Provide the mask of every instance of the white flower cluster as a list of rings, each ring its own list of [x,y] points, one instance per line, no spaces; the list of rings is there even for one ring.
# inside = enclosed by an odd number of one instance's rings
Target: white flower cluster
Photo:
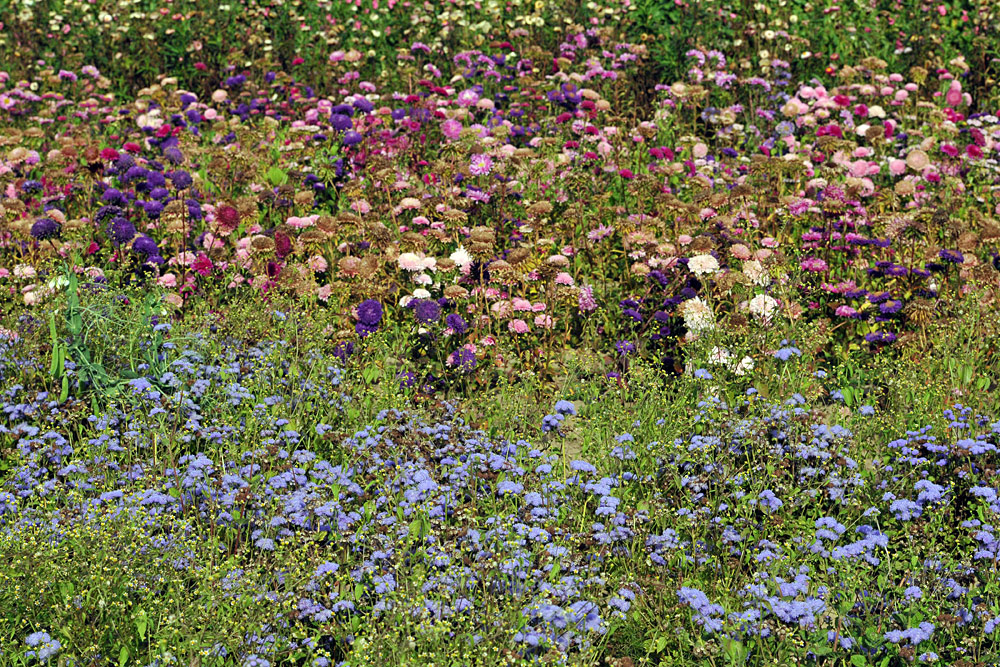
[[[766,294],[759,294],[749,301],[747,305],[749,311],[763,323],[770,323],[772,317],[778,308],[778,301],[772,297]]]
[[[703,332],[710,331],[715,328],[714,314],[708,304],[699,297],[684,301],[678,308],[690,333],[696,336]]]
[[[691,272],[697,276],[700,276],[714,273],[718,271],[720,266],[716,258],[709,254],[702,254],[691,257],[688,261],[688,267]]]
[[[755,363],[751,357],[745,356],[737,362],[730,351],[719,347],[713,347],[708,359],[709,364],[725,366],[731,370],[738,376],[745,376],[754,369]]]

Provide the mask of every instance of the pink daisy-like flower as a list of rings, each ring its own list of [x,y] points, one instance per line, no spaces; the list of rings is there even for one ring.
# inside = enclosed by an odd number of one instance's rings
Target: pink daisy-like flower
[[[454,140],[458,139],[463,128],[462,123],[454,119],[450,119],[443,122],[441,126],[442,132],[447,139]]]
[[[472,155],[469,169],[470,173],[474,175],[481,176],[488,175],[492,168],[493,163],[490,156],[482,154]]]

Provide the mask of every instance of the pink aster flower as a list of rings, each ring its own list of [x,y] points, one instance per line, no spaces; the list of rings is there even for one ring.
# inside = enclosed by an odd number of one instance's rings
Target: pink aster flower
[[[854,317],[858,314],[856,310],[852,307],[847,305],[842,305],[835,310],[835,314],[839,317],[843,317],[848,318]]]
[[[820,258],[814,257],[804,259],[800,264],[802,270],[810,272],[823,272],[827,270],[828,266],[826,262]]]
[[[546,329],[550,329],[554,327],[554,322],[553,318],[549,315],[545,314],[540,314],[535,317],[534,320],[535,325]]]
[[[472,157],[469,170],[471,174],[479,176],[489,175],[493,165],[492,159],[488,155],[482,154],[472,155]]]
[[[517,334],[521,334],[529,332],[530,328],[528,324],[524,321],[520,319],[516,319],[511,321],[508,325],[508,329],[512,332]]]
[[[565,272],[561,272],[556,275],[555,279],[555,283],[560,285],[573,286],[574,284],[574,280],[571,275]]]
[[[462,123],[454,119],[450,119],[443,122],[441,126],[442,131],[446,138],[453,140],[458,139],[463,128]]]

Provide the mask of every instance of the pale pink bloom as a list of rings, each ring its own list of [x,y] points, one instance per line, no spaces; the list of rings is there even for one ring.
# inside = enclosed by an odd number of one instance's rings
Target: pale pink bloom
[[[846,305],[841,305],[835,310],[835,314],[839,317],[852,317],[857,315],[857,311],[853,307]]]
[[[692,236],[685,234],[683,234],[678,237],[678,244],[687,246],[686,245],[690,244],[693,240]]]
[[[530,328],[528,324],[524,321],[520,319],[516,319],[511,321],[508,325],[508,329],[512,332],[517,334],[521,334],[529,332]]]
[[[177,283],[177,276],[173,273],[167,273],[157,279],[157,282],[160,286],[170,288],[176,287]]]
[[[319,216],[317,215],[313,215],[311,216],[301,216],[303,217],[293,216],[289,217],[285,222],[290,226],[296,228],[302,228],[314,226]]]
[[[555,283],[568,286],[574,286],[574,281],[573,277],[569,274],[565,272],[561,272],[556,275],[555,279]]]
[[[317,293],[317,297],[324,302],[328,301],[332,293],[332,287],[329,283],[318,288]]]
[[[760,243],[767,248],[776,248],[779,244],[777,240],[771,237],[765,237]]]
[[[508,317],[514,311],[510,301],[497,301],[491,305],[490,309],[497,317],[502,318]]]
[[[424,216],[416,216],[412,221],[414,225],[418,225],[425,226],[430,224],[430,220]]]
[[[104,277],[104,273],[102,269],[95,266],[87,267],[84,270],[88,277],[92,279],[100,278]]]
[[[10,273],[7,269],[3,268],[0,268],[0,278],[4,278],[9,277]]]
[[[751,256],[751,252],[747,246],[743,244],[736,244],[730,248],[731,254],[735,257],[742,260],[748,260]]]
[[[493,346],[497,343],[495,337],[491,336],[487,336],[481,340],[481,344],[484,346]]]
[[[15,265],[14,272],[14,276],[18,278],[33,278],[37,275],[34,267],[24,264]]]
[[[590,312],[597,309],[598,305],[593,295],[593,290],[591,286],[587,285],[580,286],[578,297],[578,307],[581,312]]]
[[[531,308],[532,312],[544,312],[546,309],[546,304],[542,302],[532,304]]]
[[[540,314],[535,317],[534,320],[535,325],[546,329],[550,329],[554,326],[554,322],[553,318],[549,315],[545,314]]]
[[[397,261],[400,267],[404,270],[413,272],[422,271],[424,268],[424,260],[416,254],[412,252],[409,252],[400,254]]]
[[[208,232],[204,235],[203,246],[206,250],[220,249],[225,247],[225,242],[212,233]]]
[[[369,213],[371,210],[371,205],[365,200],[359,200],[351,203],[350,208],[356,212],[362,215]]]
[[[181,307],[183,304],[183,298],[179,294],[173,293],[169,293],[163,298],[166,302],[177,307]]]
[[[323,256],[317,255],[312,257],[308,261],[308,265],[314,272],[319,273],[325,272],[328,268],[328,262]]]
[[[896,159],[891,159],[889,162],[889,169],[891,174],[896,176],[900,176],[906,172],[906,163],[904,160]]]
[[[525,299],[519,297],[515,297],[512,301],[513,310],[518,311],[532,311],[532,306],[531,302]]]
[[[186,251],[176,256],[172,257],[168,260],[168,264],[173,265],[189,266],[193,264],[197,256],[192,252]]]

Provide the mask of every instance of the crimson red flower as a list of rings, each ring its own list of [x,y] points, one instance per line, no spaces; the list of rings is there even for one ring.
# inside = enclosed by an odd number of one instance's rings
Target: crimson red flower
[[[290,238],[285,234],[281,232],[276,232],[274,239],[276,248],[276,253],[279,259],[282,259],[292,253],[292,244]]]
[[[210,259],[204,253],[200,253],[197,257],[191,267],[198,273],[204,277],[208,276],[212,273],[213,265]]]

